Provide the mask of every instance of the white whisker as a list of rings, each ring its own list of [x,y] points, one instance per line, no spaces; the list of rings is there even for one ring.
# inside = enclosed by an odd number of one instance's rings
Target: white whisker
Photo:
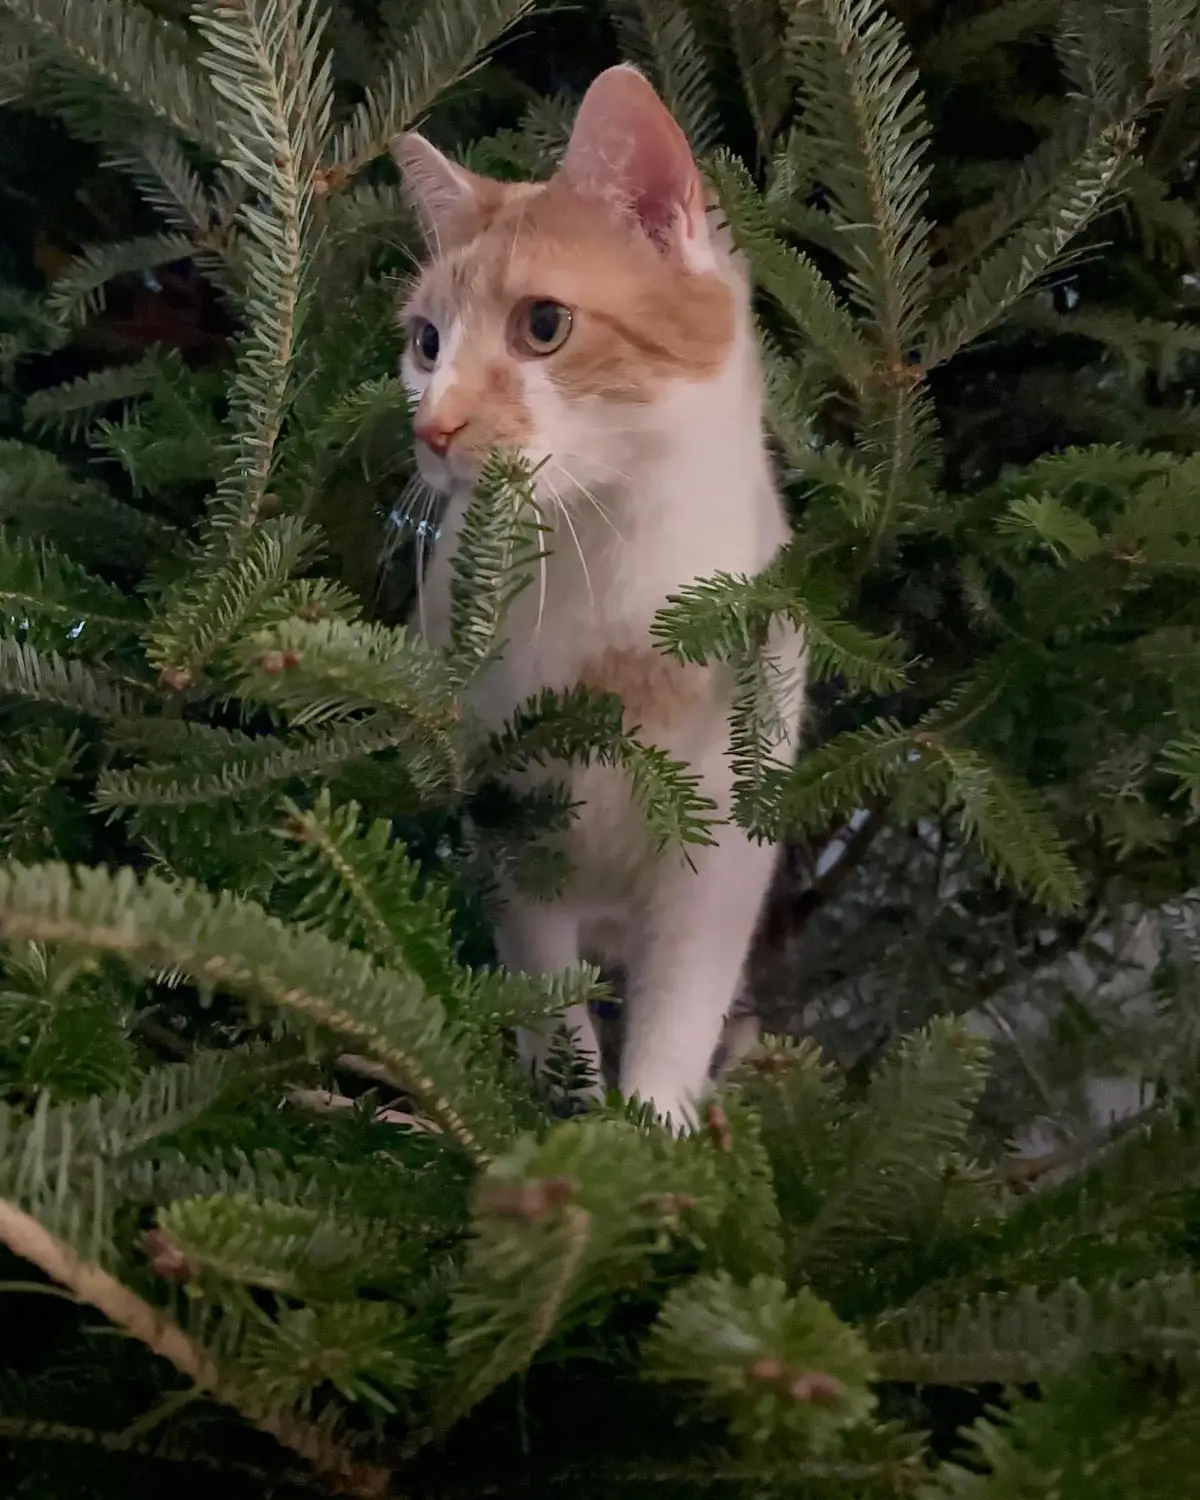
[[[539,551],[539,595],[534,634],[534,639],[539,641],[547,595],[547,568],[548,556],[544,535],[546,528],[543,511],[535,499],[530,501],[537,516],[539,531],[538,543]]]
[[[625,539],[614,523],[606,508],[602,504],[592,490],[582,484],[563,463],[559,462],[558,467],[566,479],[582,497],[588,501],[601,519],[612,532],[614,536],[622,545],[626,545]]]
[[[626,540],[613,521],[607,510],[592,491],[580,486],[580,492],[591,505],[601,519],[613,534],[617,541],[623,545],[627,545]]]
[[[556,490],[552,492],[558,509],[571,534],[583,571],[590,602],[594,614],[595,608],[595,596],[586,560],[577,530],[570,516],[569,510]]]
[[[596,464],[607,474],[631,484],[633,483],[632,476],[604,460],[595,458],[590,461]]]

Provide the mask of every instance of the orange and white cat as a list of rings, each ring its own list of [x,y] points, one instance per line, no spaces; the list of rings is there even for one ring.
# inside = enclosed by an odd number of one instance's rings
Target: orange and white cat
[[[543,578],[519,597],[508,616],[506,649],[475,686],[475,708],[495,727],[538,690],[587,685],[622,695],[626,724],[697,772],[721,819],[712,846],[656,853],[621,771],[594,765],[565,772],[581,811],[565,841],[574,873],[565,897],[546,904],[514,895],[501,916],[497,948],[509,968],[548,974],[590,955],[624,962],[628,979],[620,1086],[681,1123],[693,1121],[773,869],[773,853],[730,822],[729,716],[734,683],[723,665],[683,665],[655,650],[650,631],[656,613],[679,588],[721,570],[752,575],[766,566],[789,535],[764,437],[762,382],[747,275],[706,203],[704,186],[683,133],[643,76],[622,66],[601,74],[583,99],[561,167],[548,183],[507,185],[471,174],[414,133],[397,140],[394,152],[432,253],[407,302],[404,377],[417,402],[415,428],[420,474],[449,500],[420,609],[422,627],[436,644],[448,637],[451,561],[473,481],[493,447],[516,449],[537,465],[536,498],[552,540]],[[779,749],[789,759],[798,736],[803,700],[803,646],[795,635],[781,630],[773,644],[784,688]],[[597,1051],[592,1021],[584,1011],[566,1017],[586,1051]]]

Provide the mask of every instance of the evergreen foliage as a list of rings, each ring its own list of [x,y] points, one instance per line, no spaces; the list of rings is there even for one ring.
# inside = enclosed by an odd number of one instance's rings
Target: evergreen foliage
[[[760,837],[827,849],[936,828],[938,869],[957,861],[956,914],[922,931],[928,966],[896,975],[892,1044],[845,1067],[809,1039],[766,1039],[720,1083],[700,1131],[680,1138],[616,1099],[567,1119],[577,1060],[566,1037],[533,1087],[516,1066],[510,1035],[606,993],[590,966],[536,980],[494,966],[486,920],[499,876],[545,893],[561,878],[565,796],[513,790],[522,767],[595,759],[623,770],[666,859],[713,835],[696,777],[631,730],[615,697],[543,694],[490,736],[470,713],[464,689],[503,644],[506,607],[536,576],[545,539],[522,464],[496,454],[466,518],[446,651],[398,624],[436,521],[414,481],[390,310],[416,238],[383,157],[393,136],[429,112],[475,166],[502,173],[546,172],[562,145],[570,101],[528,100],[520,125],[485,136],[457,86],[516,23],[546,24],[523,0],[346,6],[304,1],[0,0],[0,85],[11,116],[60,119],[140,202],[128,237],[84,245],[41,297],[0,286],[0,366],[10,420],[0,444],[0,1088],[0,1300],[5,1320],[0,1437],[15,1496],[127,1494],[163,1484],[360,1495],[678,1491],[935,1500],[1168,1499],[1194,1467],[1200,1341],[1196,835],[1200,790],[1193,294],[1177,285],[1196,231],[1189,173],[1200,133],[1200,9],[1194,0],[1010,0],[948,9],[848,0],[614,2],[614,36],[655,78],[690,135],[757,280],[774,438],[795,540],[764,574],[695,580],[658,617],[661,650],[734,666],[738,820]],[[1155,1084],[1139,1116],[1031,1161],[998,1149],[980,1126],[991,1057],[970,1023],[931,1011],[906,1029],[909,990],[956,960],[959,1011],[982,1001],[1003,958],[995,926],[1076,936],[1114,900],[1161,908],[1177,939],[1134,1065]],[[184,259],[204,277],[225,328],[215,361],[156,346],[120,363],[37,364],[83,351],[119,297]],[[781,761],[769,631],[783,617],[806,632],[817,697],[812,743],[794,765]],[[950,131],[985,94],[1020,150],[989,159]],[[1076,314],[1046,288],[1099,288]],[[1049,434],[1028,415],[1053,396]],[[984,442],[980,422],[1022,432]]]

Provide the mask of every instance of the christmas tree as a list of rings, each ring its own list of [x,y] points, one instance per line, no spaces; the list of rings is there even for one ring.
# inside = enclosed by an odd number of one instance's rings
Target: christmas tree
[[[1191,239],[1200,24],[1196,0],[888,7],[880,0],[614,3],[614,38],[654,79],[690,136],[757,280],[775,441],[795,539],[764,575],[699,579],[659,615],[661,650],[735,667],[739,822],[810,855],[842,851],[805,892],[813,913],[878,850],[924,848],[955,892],[919,936],[924,963],[883,962],[888,1022],[849,1067],[805,1039],[764,1038],[719,1081],[699,1131],[680,1137],[621,1099],[567,1119],[580,1065],[564,1033],[542,1078],[522,1076],[510,1037],[606,990],[591,967],[536,980],[494,966],[488,920],[499,876],[545,893],[564,875],[543,838],[572,814],[563,796],[512,791],[520,767],[600,757],[624,770],[667,859],[707,832],[694,777],[628,725],[619,699],[579,691],[529,702],[498,735],[473,723],[468,694],[543,546],[520,459],[497,453],[478,487],[458,560],[452,647],[437,652],[399,624],[437,522],[416,495],[391,309],[417,237],[386,157],[394,136],[423,118],[470,163],[499,175],[545,174],[566,138],[572,101],[535,97],[498,129],[460,83],[513,28],[550,24],[522,2],[329,6],[313,0],[224,0],[192,10],[118,0],[0,0],[0,79],[13,116],[59,120],[142,201],[147,223],[56,265],[46,294],[2,286],[0,347],[11,434],[0,443],[0,834],[1,1327],[0,1439],[16,1496],[139,1494],[165,1482],[193,1491],[436,1495],[673,1491],[952,1500],[1177,1496],[1191,1472],[1199,1328],[1195,863],[1199,785],[1193,331],[1179,277]],[[1175,936],[1130,1065],[1154,1084],[1138,1114],[1032,1159],[1012,1158],[980,1124],[990,1056],[964,1012],[1119,903],[1160,912]],[[784,614],[806,631],[820,701],[810,747],[793,766],[776,757],[768,625]],[[184,287],[206,336],[111,361],[78,332],[104,326],[114,298]],[[1040,390],[1057,424],[1014,452],[979,429],[1033,411]],[[1000,153],[948,134],[991,97]]]

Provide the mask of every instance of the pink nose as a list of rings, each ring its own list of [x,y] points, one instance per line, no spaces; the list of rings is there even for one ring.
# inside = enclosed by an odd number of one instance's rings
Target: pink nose
[[[453,439],[465,427],[466,423],[451,425],[432,417],[426,421],[415,423],[414,434],[416,440],[426,445],[432,452],[441,457],[446,455]]]

